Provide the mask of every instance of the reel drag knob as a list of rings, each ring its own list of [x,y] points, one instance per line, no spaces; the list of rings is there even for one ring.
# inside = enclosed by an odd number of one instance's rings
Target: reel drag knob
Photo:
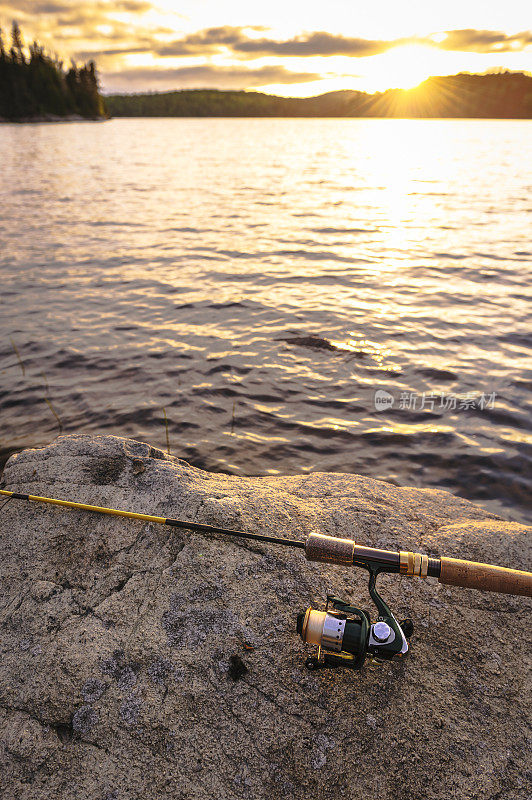
[[[372,632],[373,633],[373,637],[377,642],[382,643],[386,642],[389,638],[392,632],[390,627],[385,621],[379,621],[374,624]]]

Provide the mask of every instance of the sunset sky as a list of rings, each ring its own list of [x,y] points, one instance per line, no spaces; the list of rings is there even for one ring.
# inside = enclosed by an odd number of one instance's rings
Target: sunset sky
[[[370,3],[353,0],[302,1],[270,0],[266,3],[252,3],[241,0],[183,0],[179,1],[115,0],[78,1],[0,0],[0,19],[5,35],[14,18],[20,23],[27,43],[34,37],[65,59],[96,60],[104,92],[192,88],[253,89],[290,96],[307,96],[340,89],[374,91],[394,87],[412,87],[430,75],[442,75],[465,71],[479,72],[500,67],[532,72],[532,0],[448,0],[444,3],[391,0]]]

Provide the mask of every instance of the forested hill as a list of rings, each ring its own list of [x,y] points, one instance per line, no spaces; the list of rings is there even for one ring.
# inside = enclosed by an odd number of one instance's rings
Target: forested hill
[[[79,68],[74,65],[65,71],[61,62],[48,55],[40,45],[34,42],[26,52],[19,27],[14,23],[12,28],[11,47],[7,50],[0,30],[0,120],[25,120],[62,118],[76,116],[92,119],[105,118],[106,112],[104,102],[99,92],[94,61]]]
[[[483,75],[466,74],[429,78],[413,90],[392,89],[382,93],[371,94],[355,91],[340,91],[309,98],[285,98],[256,92],[204,90],[178,91],[159,93],[112,95],[105,99],[111,116],[154,117],[174,116],[225,117],[389,117],[532,118],[532,77],[522,73],[503,72]]]

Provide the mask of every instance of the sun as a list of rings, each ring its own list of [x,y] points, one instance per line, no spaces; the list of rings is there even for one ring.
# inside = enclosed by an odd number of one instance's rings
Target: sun
[[[378,66],[371,77],[380,84],[379,89],[390,88],[410,89],[418,85],[432,74],[434,52],[432,48],[420,45],[406,45],[399,46],[380,56]]]

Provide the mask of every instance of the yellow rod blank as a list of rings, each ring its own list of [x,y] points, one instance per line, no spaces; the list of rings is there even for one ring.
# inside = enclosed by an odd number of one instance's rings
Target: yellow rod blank
[[[117,516],[120,516],[129,518],[162,524],[166,524],[166,518],[164,517],[150,515],[97,506],[69,501],[61,500],[39,496],[27,495],[22,496],[30,501],[40,502],[82,510]],[[3,490],[0,490],[0,494],[8,497],[15,496],[20,496],[20,493]]]
[[[215,534],[220,534],[228,536],[234,536],[251,540],[289,547],[304,549],[306,543],[289,539],[268,536],[260,534],[221,528],[203,523],[191,522],[158,516],[132,512],[63,500],[25,494],[0,489],[0,494],[11,498],[46,503],[79,510],[123,517],[147,522],[151,522],[202,533]]]

